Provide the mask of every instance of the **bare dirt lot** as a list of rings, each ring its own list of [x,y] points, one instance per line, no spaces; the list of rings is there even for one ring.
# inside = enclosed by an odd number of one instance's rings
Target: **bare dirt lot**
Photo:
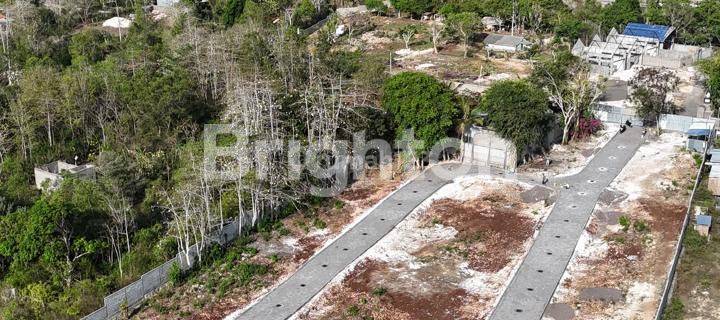
[[[376,319],[483,319],[489,312],[532,242],[536,226],[552,208],[542,200],[523,201],[522,194],[530,190],[532,186],[508,180],[486,176],[461,178],[444,187],[424,203],[384,238],[331,283],[328,288],[296,315],[297,319],[371,318]],[[548,198],[551,192],[545,192]]]
[[[547,314],[546,318],[559,320],[580,319],[654,319],[666,276],[682,225],[696,170],[696,166],[690,153],[682,149],[684,137],[677,133],[665,133],[643,145],[617,178],[601,196],[586,231],[581,238],[568,268],[553,298],[552,309],[564,311],[553,315]]]
[[[163,289],[133,318],[140,319],[222,319],[230,313],[247,305],[282,282],[325,245],[351,225],[373,206],[400,186],[413,172],[397,176],[392,180],[380,179],[378,170],[371,170],[365,178],[356,182],[335,200],[328,203],[312,207],[312,212],[290,216],[268,230],[252,236],[248,244],[236,245],[228,250],[224,258],[190,275],[190,279],[177,286]]]

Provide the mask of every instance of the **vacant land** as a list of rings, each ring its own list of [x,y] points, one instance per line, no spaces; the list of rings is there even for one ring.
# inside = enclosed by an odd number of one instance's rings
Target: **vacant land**
[[[338,39],[334,46],[350,51],[361,50],[384,61],[394,60],[391,71],[395,72],[404,71],[423,71],[444,80],[478,84],[485,87],[489,75],[502,74],[511,79],[523,78],[528,76],[531,71],[530,61],[518,59],[487,57],[481,42],[475,42],[469,46],[469,57],[465,58],[462,45],[445,41],[441,41],[438,46],[438,53],[434,53],[432,38],[429,32],[418,32],[409,40],[407,49],[401,35],[401,29],[409,25],[413,25],[422,30],[432,30],[431,21],[424,21],[402,18],[381,16],[365,13],[342,18],[342,23],[347,26],[349,36],[344,36]],[[448,28],[439,21],[438,28]],[[481,40],[486,35],[480,34]]]
[[[136,315],[136,319],[175,319],[179,317],[198,319],[221,319],[233,311],[241,308],[267,292],[283,281],[326,244],[345,230],[373,206],[401,185],[412,173],[401,175],[392,180],[380,179],[378,170],[370,170],[366,178],[355,183],[336,200],[328,204],[319,204],[304,214],[296,214],[262,230],[250,238],[239,241],[218,256],[223,258],[214,260],[207,266],[189,276],[189,280],[180,284],[176,287],[167,287],[147,303],[148,307]]]
[[[408,218],[338,277],[319,297],[305,307],[296,317],[300,319],[333,319],[353,317],[379,319],[481,319],[487,315],[530,246],[537,227],[550,211],[552,192],[548,189],[488,176],[460,178],[439,191],[410,214]]]
[[[640,149],[615,180],[602,194],[589,223],[547,312],[548,317],[558,320],[570,319],[573,315],[581,319],[654,319],[666,276],[683,222],[689,194],[693,184],[696,166],[692,155],[683,149],[683,135],[676,133],[668,133],[653,138]]]

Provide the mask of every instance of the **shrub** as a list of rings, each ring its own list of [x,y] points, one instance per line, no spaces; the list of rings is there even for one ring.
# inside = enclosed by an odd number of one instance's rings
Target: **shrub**
[[[702,164],[703,159],[702,155],[701,155],[697,153],[693,153],[693,159],[695,160],[696,166],[697,167],[699,168]]]
[[[382,0],[365,0],[364,3],[368,10],[373,11],[379,14],[387,14],[388,10],[388,8],[384,3]]]
[[[684,317],[684,305],[680,299],[674,296],[669,304],[665,307],[664,312],[661,318],[663,320],[682,320]]]
[[[226,293],[227,291],[233,283],[233,282],[232,278],[227,278],[223,279],[219,286],[218,291],[218,295],[219,297],[223,297]]]
[[[178,284],[182,281],[183,275],[183,273],[177,261],[175,261],[170,267],[169,271],[168,272],[168,277],[170,281],[170,283],[174,286]]]
[[[700,249],[704,247],[707,243],[707,239],[699,234],[696,230],[692,229],[688,229],[684,240],[683,244],[688,250],[692,251]]]
[[[325,229],[327,226],[326,222],[319,218],[315,218],[313,221],[313,226],[318,229]]]
[[[375,288],[372,293],[374,295],[379,297],[385,295],[387,293],[387,289],[384,287],[378,287],[380,288]]]
[[[237,280],[242,287],[250,283],[251,280],[256,276],[263,275],[268,272],[268,267],[265,265],[249,263],[241,263],[234,269],[234,274]]]
[[[638,220],[633,223],[633,229],[637,232],[643,232],[648,231],[649,228],[648,227],[646,222],[642,220]]]
[[[353,305],[349,307],[348,306],[347,312],[348,316],[354,317],[359,315],[360,311],[359,307],[357,305]]]
[[[630,226],[631,226],[631,222],[629,218],[626,216],[624,215],[619,217],[619,223],[622,227],[624,229],[622,230],[627,232],[628,231]]]

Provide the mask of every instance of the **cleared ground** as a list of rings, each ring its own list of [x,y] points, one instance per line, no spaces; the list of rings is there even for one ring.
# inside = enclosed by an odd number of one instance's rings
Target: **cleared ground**
[[[461,178],[444,187],[426,201],[384,238],[336,279],[324,292],[297,315],[298,319],[372,318],[377,319],[481,319],[487,315],[531,243],[536,227],[551,209],[551,205],[543,200],[552,196],[550,190],[510,180],[484,176]]]
[[[696,170],[695,162],[690,153],[683,150],[684,137],[677,133],[665,133],[643,145],[613,183],[603,192],[563,278],[546,313],[546,318],[559,320],[580,319],[654,319],[666,275],[680,231]]]
[[[233,311],[243,307],[281,283],[327,243],[356,221],[370,208],[397,188],[411,173],[397,177],[392,180],[380,179],[378,171],[369,171],[367,177],[355,183],[336,200],[330,203],[316,206],[304,214],[297,214],[252,236],[246,243],[239,243],[230,248],[223,259],[212,264],[191,275],[190,279],[177,287],[164,288],[154,297],[147,304],[134,318],[139,319],[174,319],[181,318],[204,319],[221,319]]]

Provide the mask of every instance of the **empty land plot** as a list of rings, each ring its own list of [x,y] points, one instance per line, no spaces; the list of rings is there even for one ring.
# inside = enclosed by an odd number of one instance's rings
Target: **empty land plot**
[[[509,180],[484,176],[460,178],[441,189],[422,204],[382,240],[361,257],[294,317],[301,319],[334,319],[350,317],[380,319],[482,319],[487,315],[509,281],[515,269],[530,246],[538,223],[549,213],[551,206],[544,200],[552,197],[551,189],[540,191],[535,187]],[[532,197],[524,197],[528,193],[532,193]]]
[[[654,319],[667,273],[682,225],[696,169],[692,155],[683,150],[684,137],[677,133],[666,133],[643,145],[617,178],[601,195],[587,228],[579,242],[573,257],[546,313],[546,317],[558,320],[581,319]]]
[[[181,318],[204,319],[221,319],[231,312],[248,304],[281,283],[296,271],[302,264],[319,251],[329,242],[362,217],[373,206],[399,187],[412,173],[403,174],[392,180],[381,179],[378,170],[369,170],[367,176],[356,182],[334,201],[311,206],[306,212],[295,214],[253,235],[247,244],[236,244],[227,250],[224,257],[193,273],[189,279],[176,287],[166,287],[150,300],[147,304],[134,318],[140,319],[174,319]]]

